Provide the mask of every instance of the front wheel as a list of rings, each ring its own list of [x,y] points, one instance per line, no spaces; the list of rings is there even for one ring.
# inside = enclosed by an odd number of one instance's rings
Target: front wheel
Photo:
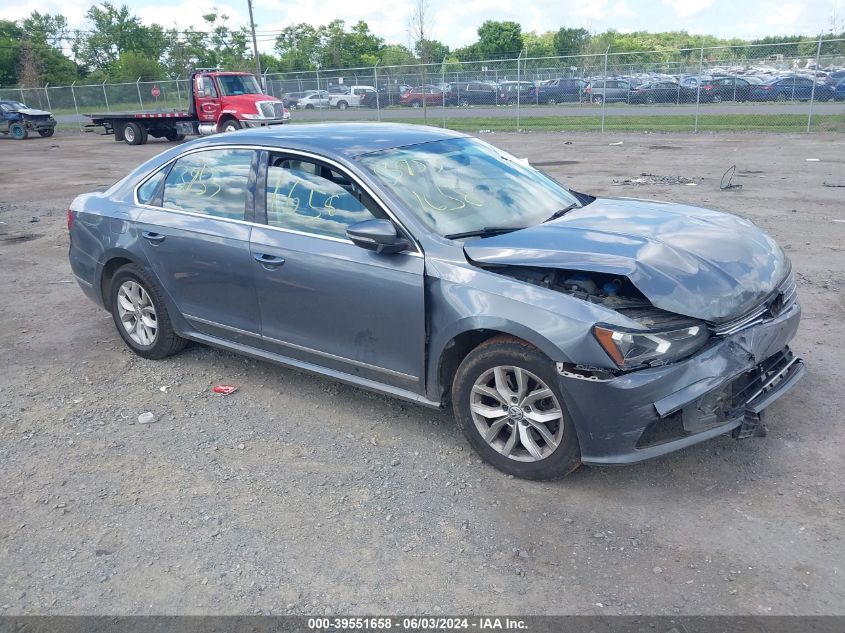
[[[551,105],[555,105],[558,103],[557,102],[556,98],[552,97],[550,97],[546,100],[546,104]]]
[[[348,103],[345,101],[339,101],[337,105],[338,109],[341,110],[346,110],[348,107]]]
[[[142,145],[146,143],[148,138],[148,133],[146,128],[135,122],[129,122],[124,125],[123,132],[124,141],[129,145]]]
[[[493,338],[479,346],[468,355],[457,370],[452,389],[454,415],[468,441],[485,460],[503,472],[526,479],[543,480],[564,477],[580,465],[580,448],[575,430],[566,409],[553,362],[531,345],[512,337],[502,336]]]
[[[241,129],[241,123],[234,119],[229,119],[223,123],[221,127],[221,131],[225,133],[228,132],[232,132]]]
[[[161,359],[176,353],[185,346],[186,341],[176,334],[166,309],[163,294],[154,280],[139,267],[133,264],[128,264],[118,270],[112,280],[110,290],[111,312],[119,334],[130,349],[139,356],[149,359]]]
[[[12,137],[17,140],[25,140],[28,136],[28,131],[23,123],[12,123],[9,127],[9,132]]]
[[[47,128],[45,129],[40,129],[38,132],[41,136],[46,138],[48,137],[52,137],[54,134],[54,128]]]
[[[602,105],[604,99],[602,95],[597,95],[593,97],[593,100],[596,105]]]

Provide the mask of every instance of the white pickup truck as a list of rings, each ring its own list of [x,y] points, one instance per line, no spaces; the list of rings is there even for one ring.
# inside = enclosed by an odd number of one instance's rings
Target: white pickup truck
[[[360,107],[362,104],[361,100],[364,95],[369,92],[375,92],[374,86],[358,85],[352,85],[348,93],[340,94],[329,93],[329,103],[330,107],[336,107],[339,109],[344,110],[349,107]]]

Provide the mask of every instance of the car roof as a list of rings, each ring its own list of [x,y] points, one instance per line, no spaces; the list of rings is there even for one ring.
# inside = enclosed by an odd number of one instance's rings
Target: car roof
[[[454,138],[466,138],[467,134],[439,128],[412,124],[355,122],[351,123],[336,123],[287,125],[250,129],[202,138],[186,144],[192,146],[231,144],[251,144],[277,146],[281,149],[292,149],[330,155],[342,155],[349,158],[363,154],[382,150]]]

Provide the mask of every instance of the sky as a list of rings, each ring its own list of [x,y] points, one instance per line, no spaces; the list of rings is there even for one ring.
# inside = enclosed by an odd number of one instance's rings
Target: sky
[[[428,0],[432,37],[455,49],[477,40],[477,28],[485,20],[511,20],[521,23],[524,31],[546,32],[564,26],[585,28],[594,33],[612,29],[623,32],[642,30],[655,31],[684,30],[694,34],[707,33],[726,38],[734,37],[749,39],[770,35],[800,34],[810,36],[830,31],[834,14],[837,31],[845,30],[845,0]],[[253,0],[260,50],[271,53],[275,32],[291,24],[306,22],[317,26],[339,18],[351,24],[364,19],[372,32],[385,38],[388,43],[409,44],[408,23],[416,2],[409,0]],[[183,29],[187,27],[204,28],[201,16],[215,6],[230,18],[229,26],[234,28],[248,24],[247,0],[127,0],[126,5],[145,22]],[[85,28],[84,13],[94,0],[17,0],[0,6],[0,19],[21,19],[33,11],[62,13],[68,18],[71,28]]]

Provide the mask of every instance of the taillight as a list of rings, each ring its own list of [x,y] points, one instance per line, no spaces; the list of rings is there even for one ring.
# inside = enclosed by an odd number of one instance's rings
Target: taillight
[[[713,88],[713,86],[709,85],[705,85],[701,87],[705,90],[712,90]]]
[[[73,223],[73,213],[72,209],[69,208],[67,212],[67,225],[68,231],[71,231]]]
[[[592,93],[592,91],[591,87],[586,87],[584,91],[586,93]]]

